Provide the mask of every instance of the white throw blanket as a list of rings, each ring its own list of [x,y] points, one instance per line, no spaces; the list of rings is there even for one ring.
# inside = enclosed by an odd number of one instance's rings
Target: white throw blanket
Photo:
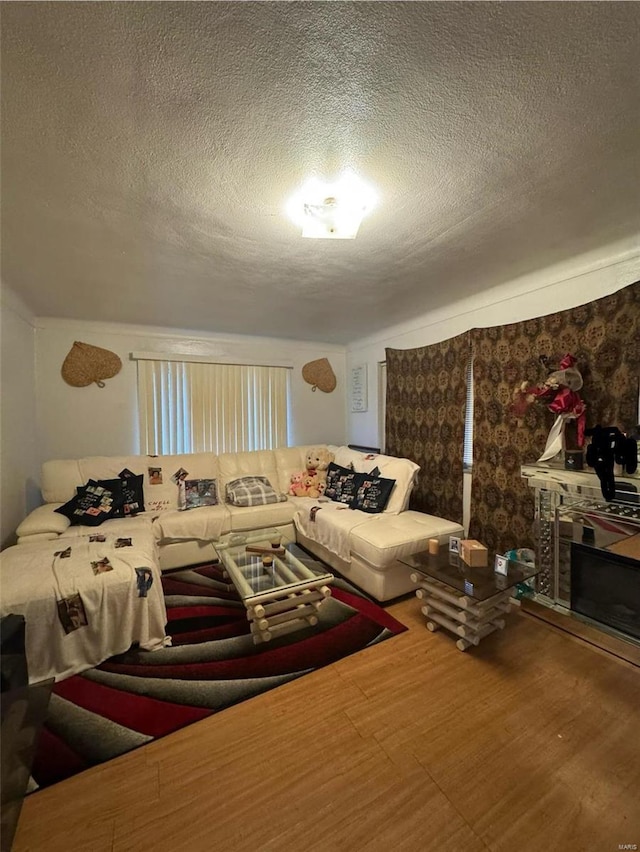
[[[379,516],[366,513],[359,510],[352,510],[343,504],[331,501],[327,502],[308,501],[308,507],[304,505],[296,511],[294,518],[295,528],[306,537],[321,545],[347,563],[351,563],[350,542],[350,533],[356,527],[366,523],[373,523]],[[316,512],[311,511],[313,507],[317,508]],[[302,499],[297,503],[300,506]]]
[[[188,540],[194,539],[204,541],[209,541],[220,538],[224,529],[228,526],[228,512],[224,506],[204,506],[183,511],[179,510],[170,510],[157,513],[154,528],[157,539]]]
[[[2,586],[1,614],[22,614],[26,622],[26,651],[30,683],[49,678],[62,679],[96,665],[113,655],[124,652],[136,641],[141,648],[152,651],[171,643],[165,632],[167,618],[155,543],[150,531],[138,531],[128,535],[105,534],[98,527],[88,536],[61,537],[55,541],[10,547],[0,554],[0,575]]]

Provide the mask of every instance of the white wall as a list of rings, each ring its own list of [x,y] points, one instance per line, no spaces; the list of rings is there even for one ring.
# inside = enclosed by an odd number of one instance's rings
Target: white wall
[[[1,350],[0,395],[2,406],[0,421],[0,546],[5,547],[15,542],[14,532],[21,520],[41,502],[37,485],[38,471],[36,443],[35,356],[35,341],[34,318],[21,300],[7,288],[3,287],[0,299],[0,346]]]
[[[349,344],[347,355],[347,377],[353,366],[366,364],[368,368],[368,411],[353,413],[347,399],[347,442],[380,447],[384,437],[379,427],[378,373],[379,365],[385,358],[385,347],[403,349],[423,346],[450,338],[474,327],[486,327],[528,319],[577,306],[612,293],[640,278],[640,239],[633,238],[495,287],[441,309],[420,316],[410,322],[389,328],[383,332]]]
[[[292,425],[291,444],[344,443],[346,434],[345,391],[345,348],[340,346],[256,337],[230,336],[124,325],[54,319],[37,319],[36,326],[38,425],[38,456],[40,462],[49,459],[139,453],[137,410],[137,368],[129,353],[138,351],[211,356],[226,361],[255,359],[256,363],[288,363],[292,364]],[[62,364],[75,339],[116,352],[123,362],[122,370],[101,389],[94,385],[84,388],[75,388],[66,384],[60,374]],[[337,387],[333,393],[314,392],[301,376],[301,368],[307,361],[327,356],[337,377]]]

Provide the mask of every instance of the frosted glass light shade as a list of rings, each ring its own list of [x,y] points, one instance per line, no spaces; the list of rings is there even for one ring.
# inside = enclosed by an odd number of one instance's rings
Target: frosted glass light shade
[[[375,203],[375,194],[371,188],[351,170],[345,170],[336,181],[329,183],[322,182],[316,178],[309,179],[288,203],[287,210],[293,221],[301,227],[303,237],[308,238],[333,239],[353,239],[357,234],[363,217],[371,210]]]

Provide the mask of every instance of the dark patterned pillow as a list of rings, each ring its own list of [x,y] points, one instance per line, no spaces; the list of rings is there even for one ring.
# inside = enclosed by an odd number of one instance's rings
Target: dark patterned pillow
[[[102,488],[111,493],[112,505],[112,513],[110,517],[115,518],[120,518],[125,516],[124,509],[124,484],[121,478],[113,478],[115,479],[101,480],[96,481],[91,478],[85,487],[91,486],[95,488]]]
[[[123,507],[123,512],[125,517],[132,516],[145,511],[143,486],[144,482],[144,474],[137,475],[126,468],[119,473],[119,476],[122,481],[122,488],[124,500]]]
[[[359,480],[362,475],[332,462],[328,465],[325,492],[325,496],[330,498],[333,502],[339,502],[350,505],[355,496]]]
[[[359,480],[357,490],[354,498],[350,504],[350,509],[358,509],[364,512],[373,514],[383,512],[388,502],[395,484],[395,480],[383,478],[372,474],[359,474]]]
[[[72,525],[98,526],[108,519],[123,516],[123,507],[124,501],[121,479],[98,481],[91,480],[85,485],[77,488],[76,496],[55,511],[69,518]]]

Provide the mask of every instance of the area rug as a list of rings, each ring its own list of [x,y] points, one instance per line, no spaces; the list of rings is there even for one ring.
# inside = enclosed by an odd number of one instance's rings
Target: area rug
[[[242,602],[217,565],[203,565],[166,575],[162,579],[168,615],[168,629],[173,646],[150,653],[136,650],[112,658],[98,666],[54,685],[47,721],[41,734],[32,770],[33,779],[42,788],[143,745],[243,701],[405,631],[407,628],[347,583],[336,578],[331,587],[333,595],[320,607],[318,624],[255,646]]]

